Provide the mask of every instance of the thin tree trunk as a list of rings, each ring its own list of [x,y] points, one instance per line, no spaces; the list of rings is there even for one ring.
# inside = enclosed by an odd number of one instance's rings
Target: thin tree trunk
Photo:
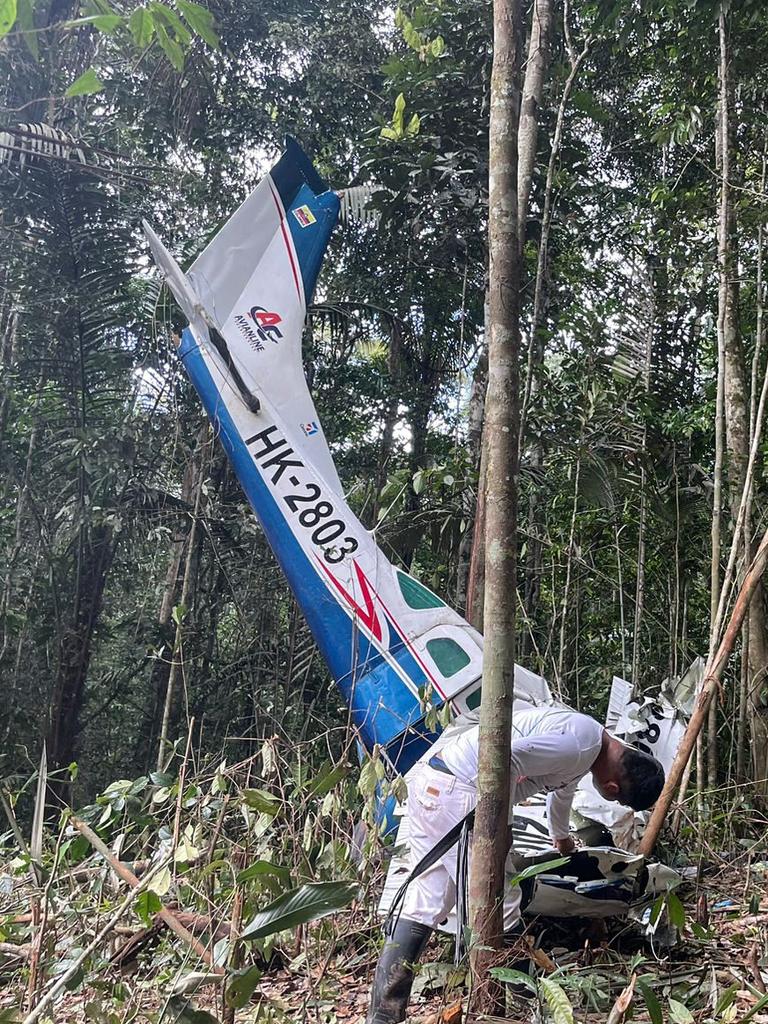
[[[189,605],[197,564],[197,537],[204,490],[203,486],[206,474],[207,456],[210,449],[209,439],[201,452],[200,467],[195,494],[195,501],[192,520],[187,540],[187,547],[179,610],[176,620],[176,629],[168,678],[159,737],[156,768],[159,772],[163,770],[175,689],[182,676],[184,666],[183,645],[184,618],[189,612]]]
[[[489,377],[486,411],[487,456],[485,545],[486,577],[484,609],[485,634],[483,692],[480,715],[478,790],[469,892],[475,942],[471,956],[476,986],[473,991],[474,1010],[488,1010],[499,1003],[499,990],[492,987],[488,972],[493,948],[499,948],[503,929],[504,866],[508,848],[507,827],[510,796],[509,754],[511,734],[515,648],[516,576],[516,510],[519,413],[518,396],[520,254],[517,231],[517,139],[519,119],[522,14],[520,0],[494,0],[494,51],[491,90],[489,142],[489,306],[490,310]]]
[[[554,0],[534,0],[530,38],[521,106],[518,136],[518,238],[521,250],[525,243],[526,225],[530,204],[532,180],[536,161],[539,118],[546,72],[549,64],[549,49],[554,17]]]
[[[112,529],[106,524],[80,528],[79,537],[78,570],[73,602],[73,609],[61,641],[58,666],[51,702],[50,722],[46,742],[51,772],[61,772],[75,760],[81,713],[94,635],[101,611],[104,590],[115,551]],[[67,802],[69,783],[60,775],[48,784],[54,798]]]
[[[558,656],[556,668],[556,683],[560,694],[567,693],[563,682],[567,617],[570,594],[575,535],[580,491],[581,461],[581,451],[584,435],[582,426],[579,442],[579,453],[577,457],[574,478],[574,487],[568,544],[566,554],[566,574],[561,605]]]
[[[638,532],[637,565],[633,635],[633,646],[631,676],[631,682],[639,691],[640,683],[640,661],[642,622],[645,599],[645,571],[647,515],[647,475],[645,465],[645,458],[647,451],[647,422],[643,428],[642,450],[643,456],[640,485],[640,504]],[[650,306],[644,365],[644,387],[646,395],[650,393],[653,356],[653,339],[655,327],[656,313],[653,274],[651,271],[647,281],[650,291]]]
[[[517,191],[518,242],[521,252],[525,239],[525,226],[530,206],[531,186],[537,151],[538,125],[546,71],[549,63],[549,44],[553,26],[554,10],[553,0],[535,0],[518,131],[518,168]],[[478,492],[467,586],[467,618],[481,633],[483,629],[485,506],[486,479],[485,434],[481,432],[481,454],[478,463]],[[486,294],[486,337],[489,333],[488,298]],[[547,184],[551,194],[552,180],[548,174]]]

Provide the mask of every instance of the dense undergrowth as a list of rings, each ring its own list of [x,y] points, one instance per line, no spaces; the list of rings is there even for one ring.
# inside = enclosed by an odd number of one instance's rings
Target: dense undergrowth
[[[319,766],[307,747],[287,747],[272,739],[252,757],[237,764],[197,762],[193,751],[178,752],[166,771],[113,782],[90,806],[44,816],[45,769],[2,794],[6,832],[0,836],[0,1021],[173,1021],[208,1024],[212,1021],[362,1021],[379,935],[376,907],[385,869],[382,839],[373,824],[373,792],[384,769],[373,759],[360,772],[351,758],[330,758]],[[711,808],[707,830],[686,825],[671,858],[698,868],[685,884],[649,905],[651,926],[628,922],[532,921],[536,970],[527,1001],[510,996],[508,1020],[619,1021],[632,1019],[663,1023],[768,1021],[768,1005],[762,973],[768,930],[768,860],[764,858],[765,832],[755,811]],[[450,939],[434,939],[414,985],[414,1017],[429,1019],[458,1003],[464,993],[466,970],[452,967]],[[501,960],[500,977],[515,979]],[[30,805],[28,823],[21,812]]]

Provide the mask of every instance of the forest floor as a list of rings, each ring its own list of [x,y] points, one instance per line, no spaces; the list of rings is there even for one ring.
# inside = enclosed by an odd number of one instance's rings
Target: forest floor
[[[506,1020],[620,1024],[624,1020],[677,1024],[768,1022],[768,1005],[764,977],[768,955],[768,862],[738,854],[704,866],[698,881],[677,889],[681,903],[664,907],[654,940],[643,936],[641,928],[624,922],[548,924],[539,934],[543,983],[532,1001],[509,1000]],[[105,946],[41,1020],[122,1024],[134,1021],[204,1024],[227,1019],[220,987],[194,973],[202,970],[193,954],[164,930],[158,930],[123,967],[110,962],[110,955],[140,930],[130,909],[123,927],[105,941]],[[375,927],[370,920],[361,927],[359,911],[338,914],[347,921],[331,943],[313,927],[303,930],[298,943],[262,965],[261,977],[250,1001],[235,1013],[237,1022],[316,1022],[320,1024],[357,1024],[364,1018],[375,955]],[[0,917],[0,1023],[25,1019],[31,944],[23,936],[24,923]],[[450,966],[450,941],[432,940],[415,983],[410,1020],[437,1022],[441,1010],[461,997],[463,988],[445,989],[458,978]],[[56,921],[50,922],[40,959],[44,975],[51,977],[62,969]],[[75,927],[92,936],[104,922],[80,918]],[[204,983],[193,995],[187,990],[198,980]],[[13,955],[12,943],[19,943],[19,957]]]

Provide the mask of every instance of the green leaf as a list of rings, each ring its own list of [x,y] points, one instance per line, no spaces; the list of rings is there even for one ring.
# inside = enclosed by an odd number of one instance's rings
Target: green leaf
[[[644,978],[638,978],[637,982],[637,986],[641,993],[645,1002],[652,1024],[663,1024],[663,1014],[660,1002],[649,982],[650,974]]]
[[[17,5],[16,0],[0,0],[0,38],[6,35],[11,29],[16,22],[17,12]]]
[[[254,915],[241,934],[244,939],[257,939],[316,920],[337,912],[347,906],[355,897],[358,891],[357,882],[330,882],[308,883],[284,895]]]
[[[714,1013],[715,1017],[719,1016],[732,1005],[740,988],[739,983],[734,983],[722,992],[717,1002]]]
[[[192,38],[190,33],[177,14],[173,9],[162,3],[157,0],[153,0],[150,7],[154,14],[156,25],[159,18],[160,19],[182,47],[188,46]]]
[[[250,999],[262,975],[261,970],[254,965],[232,973],[227,982],[225,992],[225,999],[227,1006],[237,1009],[244,1007]]]
[[[523,881],[561,866],[568,863],[570,857],[561,857],[539,864],[534,864],[524,869],[507,880],[507,884],[518,885]]]
[[[145,48],[151,41],[155,31],[154,24],[149,11],[144,7],[139,7],[134,10],[129,19],[128,25],[135,44],[139,48]]]
[[[402,137],[404,130],[404,114],[406,103],[404,94],[400,93],[397,97],[395,103],[392,124],[398,138]]]
[[[312,782],[307,785],[307,791],[309,795],[319,799],[324,796],[334,788],[347,774],[349,770],[349,766],[343,763],[336,765],[327,762],[321,769],[319,774]]]
[[[206,42],[212,49],[218,49],[220,45],[220,40],[214,29],[214,20],[210,11],[191,0],[174,0],[179,10],[194,32]]]
[[[242,799],[246,806],[255,811],[273,816],[277,815],[280,810],[280,800],[267,791],[259,789],[247,789],[242,791]]]
[[[164,896],[170,889],[172,882],[172,876],[169,868],[165,867],[156,873],[148,884],[148,889],[159,897]]]
[[[539,982],[539,987],[549,1007],[555,1024],[574,1024],[573,1009],[565,992],[556,982],[549,978],[542,978]]]
[[[119,15],[113,14],[98,14],[67,21],[63,27],[68,28],[74,28],[84,26],[91,26],[106,34],[113,34],[120,27],[124,24],[125,19]]]
[[[675,893],[670,891],[667,895],[667,907],[669,922],[675,927],[682,931],[685,925],[685,911],[682,903]]]
[[[65,97],[73,97],[93,94],[101,91],[105,87],[93,68],[89,68],[73,82],[65,92]]]
[[[149,925],[154,915],[162,909],[162,903],[158,895],[149,888],[140,893],[135,902],[134,909],[137,914],[145,925]]]
[[[430,49],[433,57],[438,58],[445,52],[445,43],[442,36],[438,36],[431,42]]]
[[[262,859],[256,861],[238,873],[236,880],[237,884],[241,885],[261,876],[268,875],[274,876],[286,885],[290,885],[290,871],[286,868]]]
[[[172,608],[172,618],[174,623],[178,626],[182,624],[186,615],[187,611],[186,607],[182,604],[178,604]],[[159,23],[157,17],[154,18],[154,23],[159,37],[161,28],[165,32],[164,24],[161,15]],[[182,55],[182,65],[183,63],[183,53]]]
[[[22,32],[25,45],[35,60],[39,60],[39,45],[37,33],[33,30],[36,28],[32,4],[32,0],[18,0],[17,13],[18,27]]]
[[[414,113],[410,119],[406,128],[406,135],[410,137],[417,135],[420,127],[420,118],[418,114]]]
[[[489,972],[493,977],[502,982],[516,985],[521,984],[526,986],[535,993],[537,989],[536,981],[529,975],[521,971],[505,967],[491,968]]]
[[[672,998],[668,1000],[669,1014],[669,1020],[675,1024],[694,1024],[694,1019],[693,1015],[684,1004]]]

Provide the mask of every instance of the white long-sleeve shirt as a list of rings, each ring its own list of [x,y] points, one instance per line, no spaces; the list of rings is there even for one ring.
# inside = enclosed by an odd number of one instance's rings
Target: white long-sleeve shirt
[[[570,831],[570,815],[573,798],[580,779],[590,770],[601,750],[604,728],[593,719],[580,713],[558,709],[531,706],[529,710],[515,710],[513,717],[511,752],[511,790],[510,821],[513,806],[538,793],[547,793],[547,818],[551,837],[556,840],[567,837]],[[476,785],[478,769],[478,748],[479,726],[474,726],[440,746],[438,755],[458,779],[468,785]]]

